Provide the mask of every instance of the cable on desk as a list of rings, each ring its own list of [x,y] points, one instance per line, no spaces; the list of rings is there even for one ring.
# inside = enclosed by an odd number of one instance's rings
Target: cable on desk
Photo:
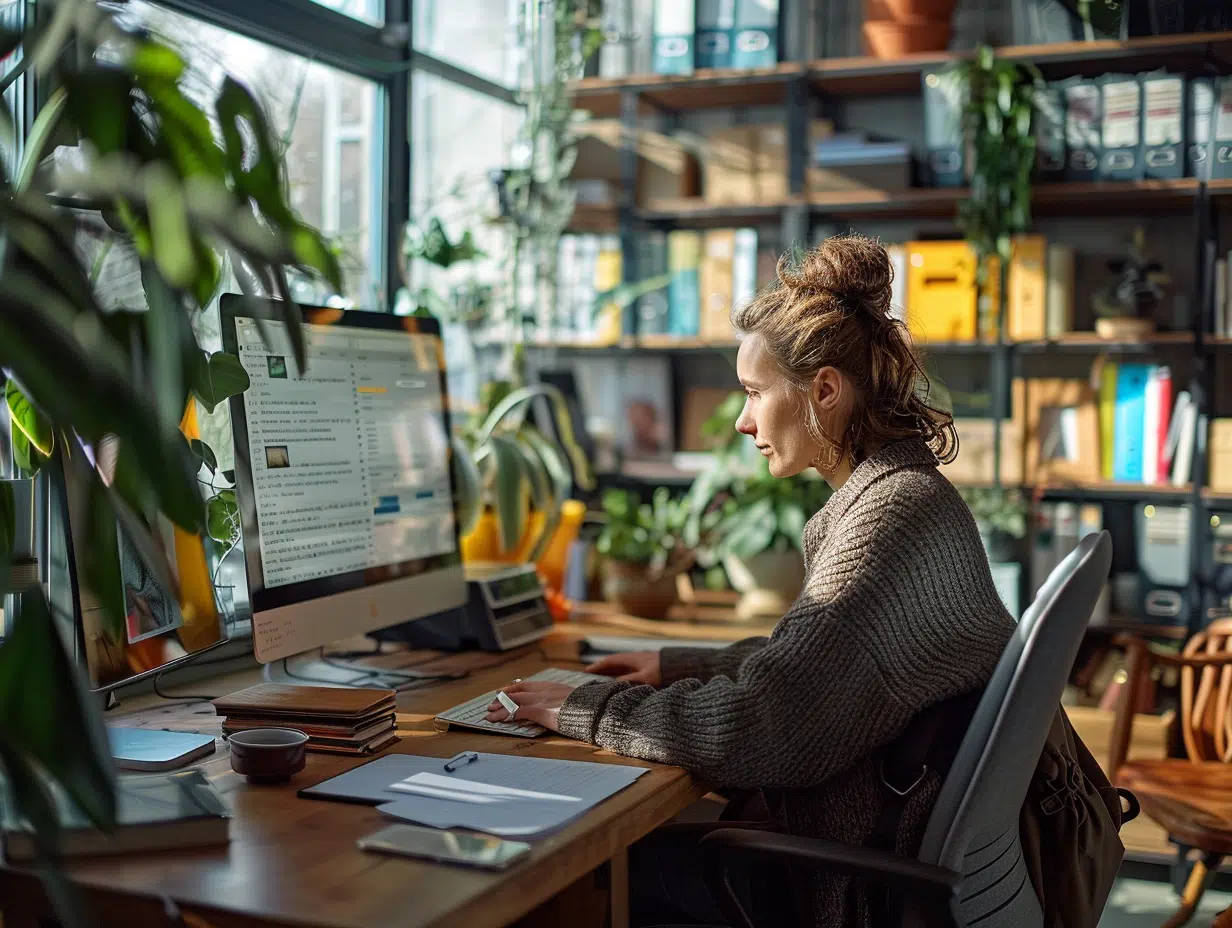
[[[230,639],[224,638],[188,656],[178,663],[158,671],[153,678],[153,690],[156,695],[163,699],[188,703],[201,702],[211,702],[219,697],[211,695],[199,694],[170,694],[163,691],[160,685],[161,679],[165,674],[184,669],[191,664],[195,664],[199,658],[230,643]],[[227,658],[202,663],[205,665],[225,662],[233,658]]]

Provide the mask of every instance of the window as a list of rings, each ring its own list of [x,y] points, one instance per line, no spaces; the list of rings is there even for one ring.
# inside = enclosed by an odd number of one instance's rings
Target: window
[[[381,274],[383,214],[380,195],[384,185],[382,123],[383,92],[377,84],[141,0],[126,4],[127,17],[148,28],[181,51],[191,69],[185,81],[186,91],[211,113],[213,99],[226,73],[244,82],[266,108],[276,143],[285,147],[291,205],[305,221],[321,229],[340,250],[346,303],[371,310],[384,304]],[[334,296],[308,281],[295,281],[295,296],[307,302],[322,302]]]
[[[323,6],[357,19],[378,25],[384,24],[384,0],[314,0]]]
[[[501,84],[512,86],[516,83],[518,60],[516,52],[518,0],[415,0],[413,39],[415,49]]]
[[[522,109],[460,87],[432,75],[415,72],[412,82],[412,223],[422,228],[433,218],[440,220],[450,240],[455,242],[468,230],[485,256],[445,270],[420,260],[410,268],[412,289],[428,288],[457,307],[502,305],[503,295],[509,291],[510,232],[508,226],[493,221],[500,215],[492,172],[509,164],[511,150],[525,115]],[[446,345],[451,397],[463,406],[477,398],[476,372],[466,333],[457,327],[446,327]]]

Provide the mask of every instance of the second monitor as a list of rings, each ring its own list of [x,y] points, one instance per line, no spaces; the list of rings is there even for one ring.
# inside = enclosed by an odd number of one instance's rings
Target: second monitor
[[[449,422],[441,337],[435,320],[302,306],[307,368],[297,371],[286,326],[274,321],[259,321],[242,297],[224,296],[221,302],[223,345],[239,358],[251,381],[248,391],[231,399],[232,430],[235,439],[237,492],[253,616],[254,651],[261,662],[280,661],[339,640],[463,607],[467,599],[454,509],[449,446]],[[322,679],[313,682],[360,682]]]

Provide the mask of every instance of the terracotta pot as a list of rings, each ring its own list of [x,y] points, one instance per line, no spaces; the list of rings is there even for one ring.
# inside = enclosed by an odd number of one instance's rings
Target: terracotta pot
[[[886,19],[898,22],[907,22],[948,23],[954,10],[955,0],[878,0],[887,12],[883,17],[866,17],[871,20]]]
[[[863,31],[866,48],[869,54],[880,59],[894,59],[917,53],[946,51],[950,36],[950,21],[940,22],[914,21],[906,22],[880,20],[864,22]]]
[[[680,560],[652,577],[645,564],[624,562],[607,558],[601,564],[602,588],[604,599],[615,604],[626,614],[636,617],[650,619],[665,619],[668,611],[678,600],[676,581],[678,574],[687,569],[692,561],[692,556]]]
[[[1155,325],[1153,320],[1133,317],[1110,317],[1097,319],[1095,325],[1097,334],[1102,338],[1109,340],[1130,341],[1147,338],[1155,332]]]

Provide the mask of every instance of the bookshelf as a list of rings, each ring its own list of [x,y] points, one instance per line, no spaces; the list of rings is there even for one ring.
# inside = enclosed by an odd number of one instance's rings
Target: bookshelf
[[[585,78],[574,83],[574,106],[603,119],[622,115],[622,94],[633,94],[642,112],[679,113],[707,109],[781,105],[788,102],[788,86],[794,81],[804,81],[819,98],[909,95],[919,91],[922,74],[968,57],[962,53],[927,53],[889,61],[868,57],[833,58],[806,62],[785,62],[772,69],[740,70],[700,70],[689,76],[636,75],[620,78]],[[997,48],[999,57],[1034,62],[1049,79],[1073,75],[1092,76],[1110,70],[1137,72],[1162,68],[1197,71],[1207,64],[1232,65],[1232,31],[1129,39],[1125,41],[1072,42]]]
[[[917,54],[890,61],[864,57],[793,61],[758,70],[701,70],[687,76],[633,75],[617,79],[587,78],[574,83],[575,106],[599,118],[619,118],[628,131],[637,128],[646,114],[661,117],[665,125],[679,127],[681,117],[709,110],[780,107],[787,131],[785,195],[776,200],[720,204],[701,198],[634,200],[637,165],[634,131],[625,132],[618,206],[580,209],[574,229],[618,235],[625,280],[638,280],[636,245],[641,232],[777,226],[781,243],[808,241],[816,225],[909,222],[953,224],[966,189],[917,187],[886,191],[817,192],[807,188],[809,120],[816,115],[842,117],[846,103],[871,102],[921,96],[923,76],[970,56],[968,52]],[[924,355],[947,355],[987,364],[996,420],[1007,415],[1011,378],[1023,375],[1020,361],[1030,359],[1033,369],[1055,354],[1073,369],[1101,353],[1123,357],[1127,363],[1158,358],[1189,375],[1187,385],[1202,414],[1211,415],[1216,363],[1226,363],[1232,337],[1207,334],[1209,308],[1203,304],[1189,331],[1161,332],[1137,341],[1107,341],[1093,332],[1074,332],[1053,340],[1021,342],[926,342],[919,346]],[[1106,219],[1145,215],[1193,218],[1194,290],[1204,302],[1214,293],[1213,264],[1202,243],[1219,240],[1221,220],[1232,219],[1232,180],[1185,179],[1086,183],[1039,183],[1032,191],[1032,212],[1041,219]],[[1048,80],[1162,69],[1191,76],[1232,73],[1232,31],[1116,40],[999,47],[999,58],[1033,62]],[[1232,504],[1232,494],[1215,494],[1204,486],[1207,464],[1205,445],[1196,438],[1191,472],[1202,476],[1191,486],[1108,483],[1022,488],[1038,499],[1125,504],[1190,505],[1192,576],[1199,595],[1210,510]],[[660,337],[627,337],[612,345],[550,344],[539,349],[572,354],[641,352],[681,359],[734,355],[736,343]],[[695,474],[660,471],[612,475],[615,480],[686,484]],[[626,330],[636,331],[636,323],[626,311]],[[1202,619],[1195,608],[1189,624],[1196,628]],[[858,128],[875,132],[866,115]],[[887,105],[885,113],[904,111]]]

